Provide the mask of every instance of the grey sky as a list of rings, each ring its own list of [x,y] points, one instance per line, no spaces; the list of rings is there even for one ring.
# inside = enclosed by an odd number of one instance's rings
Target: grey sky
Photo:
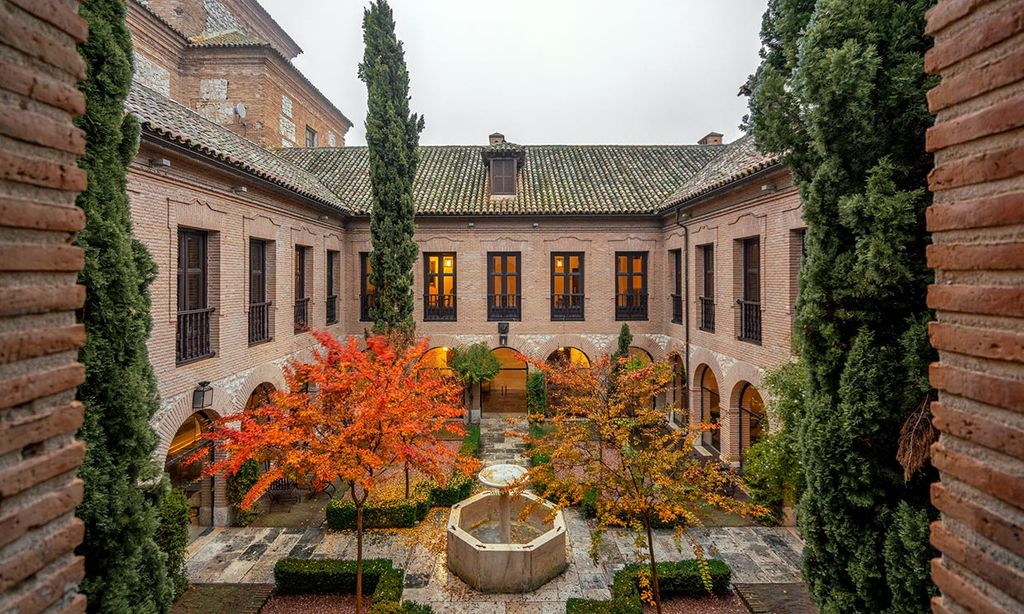
[[[728,142],[740,136],[737,126],[745,111],[746,99],[736,96],[738,88],[757,65],[758,31],[767,0],[517,0],[510,2],[471,0],[391,0],[399,38],[403,40],[411,77],[412,108],[427,118],[422,144],[483,144],[489,132],[500,131],[511,141],[525,144],[606,143],[637,144],[692,143],[710,131],[723,132]],[[355,71],[363,53],[361,22],[365,0],[261,0],[262,4],[305,50],[295,63],[355,124],[347,139],[348,145],[363,145],[366,92]]]

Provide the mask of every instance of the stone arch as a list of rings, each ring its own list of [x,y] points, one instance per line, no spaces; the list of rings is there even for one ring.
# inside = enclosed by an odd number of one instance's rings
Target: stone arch
[[[523,354],[513,347],[499,346],[491,350],[502,364],[501,370],[497,376],[488,382],[481,383],[481,407],[483,411],[496,412],[526,412],[526,399],[525,395],[528,364]]]
[[[722,381],[716,374],[712,364],[705,362],[700,362],[694,371],[691,388],[692,399],[691,403],[690,420],[692,425],[717,422],[719,426],[718,431],[706,431],[701,434],[700,441],[702,445],[713,452],[717,450],[724,455],[727,442],[725,427],[722,423],[726,413],[721,400]]]
[[[720,385],[725,382],[724,374],[720,364],[716,355],[710,351],[704,348],[691,346],[689,365],[691,365],[690,382],[698,382],[698,370],[702,364],[710,368]]]
[[[537,353],[531,357],[537,360],[546,360],[549,355],[560,347],[574,347],[582,351],[592,363],[597,360],[604,354],[599,347],[586,337],[575,334],[559,334],[552,337],[539,346]]]
[[[665,357],[666,351],[659,343],[646,334],[635,334],[631,345],[644,350],[654,361],[661,360]],[[616,339],[612,339],[612,352],[615,349]]]
[[[175,398],[171,404],[160,411],[153,423],[154,429],[160,438],[154,456],[155,460],[162,466],[172,439],[182,424],[196,412],[192,405],[192,390],[189,391]],[[216,419],[230,414],[231,402],[227,394],[221,386],[213,385],[213,401],[211,407],[202,410],[212,418]]]
[[[583,368],[587,369],[591,367],[592,363],[590,356],[585,352],[579,348],[574,346],[560,346],[547,356],[545,360],[550,363],[556,361],[567,360]]]
[[[739,380],[731,389],[728,408],[729,418],[728,422],[730,442],[730,449],[737,458],[742,466],[745,451],[767,434],[768,422],[763,397],[757,387],[749,381]]]
[[[287,387],[282,368],[273,363],[263,363],[248,373],[232,399],[231,410],[225,415],[232,415],[243,410],[249,398],[254,390],[263,383],[269,383],[279,390],[283,390]]]

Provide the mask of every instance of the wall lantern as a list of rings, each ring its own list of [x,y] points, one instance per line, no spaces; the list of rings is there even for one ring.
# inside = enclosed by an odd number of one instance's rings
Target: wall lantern
[[[499,346],[503,347],[508,345],[509,322],[498,322]]]
[[[212,407],[213,403],[213,389],[210,385],[210,381],[202,381],[198,383],[198,387],[193,391],[192,408],[197,411]]]

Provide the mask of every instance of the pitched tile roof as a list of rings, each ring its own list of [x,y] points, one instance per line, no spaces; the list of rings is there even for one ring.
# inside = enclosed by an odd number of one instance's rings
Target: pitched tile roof
[[[664,206],[668,207],[707,193],[779,162],[780,156],[761,152],[757,147],[753,135],[748,134],[727,145],[717,146],[722,152],[699,171],[690,179],[664,201]]]
[[[248,172],[324,204],[343,210],[347,210],[343,202],[313,175],[266,149],[197,114],[189,109],[138,83],[134,83],[125,104],[126,110],[138,118],[143,130],[177,142],[193,150]]]
[[[478,146],[421,146],[421,161],[413,188],[413,197],[418,213],[425,214],[644,214],[657,212],[665,199],[723,151],[722,146],[676,145],[633,146],[617,145],[530,145],[524,147],[526,154],[525,166],[517,173],[517,196],[490,198],[486,170],[480,155],[487,148]],[[368,213],[371,206],[368,152],[366,147],[347,146],[340,148],[295,148],[278,150],[278,154],[315,175],[356,213]]]

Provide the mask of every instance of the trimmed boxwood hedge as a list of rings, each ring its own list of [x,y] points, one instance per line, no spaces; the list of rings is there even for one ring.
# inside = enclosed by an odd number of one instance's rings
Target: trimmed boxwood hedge
[[[285,595],[319,593],[354,594],[356,584],[356,562],[349,560],[284,558],[275,563],[274,572],[277,593]],[[428,606],[411,602],[401,603],[404,579],[404,570],[393,567],[392,561],[385,559],[368,559],[363,561],[363,584],[364,594],[369,595],[372,603],[370,614],[404,613],[409,614],[429,614],[434,611]]]
[[[643,607],[638,586],[638,577],[648,569],[648,564],[633,563],[627,565],[613,577],[612,600],[595,600],[576,598],[569,598],[566,603],[566,614],[642,614]],[[676,562],[658,562],[657,566],[660,594],[663,599],[674,596],[687,596],[700,597],[708,594],[701,579],[699,564],[695,559]],[[719,595],[727,593],[731,582],[731,570],[727,564],[717,559],[706,560],[711,574],[712,593]]]
[[[426,516],[431,506],[430,493],[418,489],[409,499],[399,498],[368,501],[365,505],[363,516],[364,528],[387,528],[412,527]],[[326,517],[329,528],[336,530],[352,530],[356,528],[357,513],[355,505],[351,500],[332,500],[326,506]]]

